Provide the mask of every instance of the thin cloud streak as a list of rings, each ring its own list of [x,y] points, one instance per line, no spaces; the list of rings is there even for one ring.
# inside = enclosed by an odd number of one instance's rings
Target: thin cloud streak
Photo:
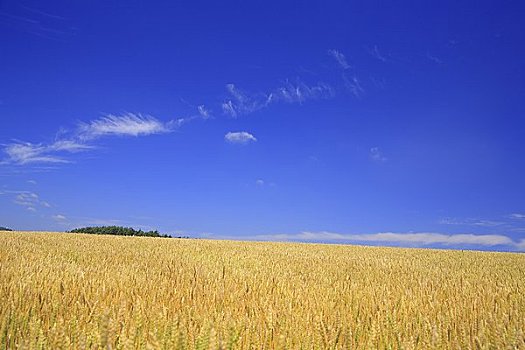
[[[361,98],[361,97],[365,92],[364,88],[362,87],[361,83],[358,78],[354,76],[350,79],[345,75],[343,75],[343,79],[346,87],[356,98]]]
[[[5,160],[1,164],[15,163],[16,164],[23,165],[31,163],[65,163],[67,161],[58,156],[48,154],[51,152],[48,147],[37,144],[18,142],[5,146],[4,151],[9,158]]]
[[[61,20],[65,20],[67,19],[63,17],[58,15],[49,13],[38,9],[21,4],[18,5],[28,11],[38,15],[40,15],[54,19]]]
[[[8,156],[0,164],[27,165],[37,163],[71,163],[65,155],[93,150],[97,147],[91,143],[98,138],[113,136],[144,136],[171,132],[184,123],[196,118],[204,118],[209,116],[209,111],[203,106],[199,106],[199,115],[174,121],[163,122],[149,115],[144,116],[140,114],[129,113],[122,115],[114,115],[110,114],[86,123],[81,122],[71,134],[60,129],[59,133],[63,138],[49,144],[35,143],[17,141],[3,146],[4,153]]]
[[[74,28],[68,24],[67,19],[61,16],[53,14],[34,8],[19,4],[18,9],[4,10],[0,10],[0,23],[5,24],[13,28],[23,32],[38,36],[42,38],[49,39],[56,41],[63,41],[72,37],[75,33]]]
[[[4,152],[7,154],[8,158],[1,163],[12,163],[22,165],[33,163],[65,163],[70,162],[61,155],[65,153],[75,153],[85,151],[93,148],[93,146],[88,145],[71,140],[60,140],[48,145],[40,144],[35,144],[27,142],[16,142],[9,144],[4,147]]]
[[[439,221],[440,224],[447,225],[473,226],[486,227],[494,227],[504,225],[507,223],[502,221],[487,220],[470,218],[466,219],[464,219],[444,218]]]
[[[381,150],[377,147],[372,147],[370,150],[370,157],[373,161],[380,162],[385,162],[387,159],[383,154]]]
[[[386,57],[381,54],[379,50],[377,45],[372,46],[374,47],[368,49],[369,54],[373,57],[383,62],[385,62],[387,61]]]
[[[173,129],[173,122],[164,123],[153,117],[148,115],[144,116],[140,114],[128,113],[120,116],[110,114],[101,118],[92,121],[88,123],[81,123],[79,127],[79,138],[82,140],[88,140],[106,136],[141,136],[171,132]]]
[[[329,50],[328,51],[329,55],[330,55],[335,59],[342,69],[346,70],[347,69],[351,68],[351,67],[348,63],[344,54],[343,55],[340,51],[333,49]]]
[[[197,108],[200,116],[204,119],[208,119],[211,115],[211,112],[204,106],[206,105],[199,105]]]
[[[427,52],[426,57],[431,61],[437,64],[443,64],[443,61],[437,57]]]
[[[288,234],[258,235],[253,238],[260,240],[295,241],[305,241],[342,243],[347,242],[374,243],[390,243],[413,246],[420,246],[437,245],[450,247],[473,246],[487,247],[502,246],[508,247],[514,250],[525,250],[525,240],[515,241],[505,235],[493,234],[481,235],[483,234],[454,234],[432,233],[421,232],[419,233],[396,233],[390,232],[367,234],[343,234],[323,231],[319,232],[312,232],[307,231],[296,234]]]
[[[67,219],[67,217],[63,215],[59,214],[55,214],[57,215],[53,215],[52,218],[54,221],[64,223]]]
[[[249,94],[236,87],[234,84],[227,84],[226,89],[231,97],[222,103],[222,107],[223,113],[234,118],[238,116],[252,113],[267,107],[272,104],[279,103],[300,104],[308,100],[333,97],[334,93],[330,85],[320,82],[315,85],[308,85],[300,80],[295,82],[287,81],[281,86],[268,93],[263,93]]]
[[[224,114],[227,114],[234,118],[238,116],[236,109],[231,100],[227,101],[222,103],[222,107]]]
[[[40,199],[39,195],[33,192],[25,191],[14,191],[11,193],[17,193],[13,201],[16,204],[25,207],[27,210],[35,212],[38,207],[50,208],[51,206],[49,203]]]
[[[268,106],[269,102],[268,96],[262,94],[258,94],[250,95],[237,88],[235,85],[230,83],[226,85],[226,89],[231,97],[232,98],[222,103],[222,108],[224,113],[229,115],[232,117],[237,117],[238,115],[251,113],[266,107]]]
[[[315,85],[310,86],[301,81],[294,84],[288,81],[285,84],[277,89],[268,96],[268,103],[280,102],[293,103],[304,103],[306,100],[332,97],[334,93],[331,87],[327,84],[321,82]]]
[[[187,117],[180,118],[176,120],[166,123],[166,125],[173,129],[174,128],[178,128],[188,123],[198,119],[206,120],[210,119],[212,116],[211,110],[207,109],[205,105],[201,105],[197,106],[197,114],[192,115]]]
[[[525,214],[519,213],[514,213],[509,215],[509,218],[514,219],[525,219]]]

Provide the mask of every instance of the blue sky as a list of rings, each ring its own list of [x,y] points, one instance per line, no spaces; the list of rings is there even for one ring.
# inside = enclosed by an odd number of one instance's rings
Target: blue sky
[[[476,249],[525,250],[525,63],[525,5],[522,1],[358,2],[269,2],[25,1],[0,1],[0,224],[22,230],[67,230],[78,226],[115,224],[197,237],[310,241]]]

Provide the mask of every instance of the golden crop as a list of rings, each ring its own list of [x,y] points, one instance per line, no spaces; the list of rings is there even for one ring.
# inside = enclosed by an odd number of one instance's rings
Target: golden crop
[[[521,254],[325,245],[144,238],[32,232],[0,232],[0,344],[2,348],[58,349],[65,348],[80,349],[84,348],[127,349],[135,348],[266,349],[282,348],[297,349],[379,349],[484,348],[488,349],[525,348],[525,255]]]

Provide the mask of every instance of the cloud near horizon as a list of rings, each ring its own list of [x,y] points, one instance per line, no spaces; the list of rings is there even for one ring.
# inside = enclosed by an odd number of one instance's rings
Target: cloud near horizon
[[[521,213],[513,213],[509,215],[509,218],[514,219],[525,219],[525,214]]]
[[[448,218],[444,218],[438,221],[439,224],[448,225],[471,226],[488,227],[492,227],[501,226],[507,224],[507,222],[503,221],[488,220],[482,219],[471,218],[463,219]]]
[[[61,214],[57,214],[52,216],[53,220],[57,221],[58,222],[63,222],[67,220],[67,217]]]
[[[330,243],[348,243],[352,242],[361,243],[390,243],[410,246],[423,247],[431,245],[460,247],[465,246],[491,247],[498,246],[507,247],[512,250],[525,251],[525,239],[518,241],[514,241],[508,236],[496,234],[451,234],[419,232],[399,233],[387,232],[368,234],[343,234],[324,231],[318,232],[305,231],[297,234],[282,234],[258,235],[254,237],[255,239],[266,240],[289,241],[332,242]]]

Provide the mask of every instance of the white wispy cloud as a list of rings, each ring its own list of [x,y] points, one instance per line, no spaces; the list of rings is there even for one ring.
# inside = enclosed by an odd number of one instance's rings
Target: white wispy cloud
[[[512,219],[525,219],[525,214],[519,213],[513,213],[508,216],[508,217]]]
[[[22,165],[32,163],[65,163],[69,161],[62,156],[66,153],[74,153],[84,151],[94,147],[71,140],[62,140],[60,141],[56,141],[50,144],[35,144],[27,142],[21,142],[17,141],[11,144],[5,145],[4,150],[8,157],[2,163],[12,163]]]
[[[12,191],[17,194],[14,198],[13,202],[18,205],[22,206],[31,211],[36,211],[38,207],[50,208],[52,206],[47,202],[40,199],[37,193],[26,191]]]
[[[268,97],[263,94],[248,94],[238,88],[233,84],[226,84],[226,89],[231,97],[232,98],[222,103],[223,112],[233,117],[236,117],[241,114],[248,114],[263,108],[267,106],[269,102]]]
[[[443,62],[442,60],[435,56],[427,52],[426,57],[431,61],[437,64],[442,64]]]
[[[344,54],[343,55],[340,51],[333,49],[329,50],[328,49],[328,54],[332,56],[342,68],[346,70],[347,69],[351,68],[351,67],[348,63],[346,58]]]
[[[65,222],[67,219],[67,217],[63,215],[59,214],[57,214],[52,216],[52,219],[58,222]]]
[[[272,188],[276,186],[276,183],[272,181],[269,181],[261,179],[257,179],[255,182],[255,186],[259,188]]]
[[[369,54],[373,57],[383,62],[385,62],[387,61],[386,57],[381,54],[377,45],[372,46],[374,47],[368,49]]]
[[[383,154],[381,150],[377,147],[372,147],[369,152],[370,158],[375,161],[380,162],[385,162],[387,159]]]
[[[277,102],[281,101],[289,103],[302,103],[310,99],[327,98],[333,96],[333,90],[328,84],[320,83],[310,86],[301,81],[294,83],[288,81],[283,85],[267,96],[267,103]]]
[[[151,116],[131,113],[127,113],[122,115],[116,115],[110,114],[87,123],[81,123],[78,130],[79,138],[83,140],[87,140],[105,136],[136,136],[157,134],[169,132],[173,130],[173,122],[164,123]]]
[[[198,107],[197,105],[197,110],[196,114],[176,119],[176,120],[166,123],[171,129],[179,128],[183,125],[198,119],[206,120],[212,117],[211,110],[207,109],[205,105],[199,105]]]
[[[75,140],[69,140],[65,139],[67,140],[60,140],[56,141],[50,146],[50,150],[57,152],[64,151],[72,153],[81,152],[94,148],[95,147],[87,144],[81,143]]]
[[[444,218],[439,221],[440,224],[449,225],[457,225],[487,227],[492,227],[499,226],[507,224],[502,221],[491,220],[472,218],[463,219],[449,218]]]
[[[34,206],[34,205],[39,203],[39,198],[37,194],[30,192],[26,192],[28,193],[21,193],[17,195],[16,196],[14,202],[19,205],[24,206]]]
[[[199,115],[204,119],[208,119],[211,115],[210,111],[204,106],[206,105],[200,105],[197,107]]]
[[[227,142],[237,144],[246,144],[252,142],[256,142],[257,140],[253,135],[245,131],[240,131],[242,132],[228,132],[224,137]]]
[[[285,234],[263,235],[255,236],[255,239],[266,240],[291,241],[337,242],[341,243],[345,242],[376,243],[391,243],[412,246],[425,246],[432,245],[455,246],[459,247],[464,246],[481,246],[485,247],[504,246],[517,250],[525,250],[525,240],[515,241],[508,236],[496,234],[450,234],[421,232],[417,233],[399,233],[387,232],[368,234],[343,234],[323,231],[319,232],[311,232],[307,231],[296,234]]]
[[[350,79],[344,75],[343,74],[343,79],[346,87],[356,98],[360,98],[365,92],[365,91],[361,84],[359,80],[356,76],[354,76]]]
[[[233,84],[227,84],[226,89],[231,97],[222,103],[222,109],[224,113],[233,117],[254,112],[267,107],[272,104],[279,103],[302,103],[308,100],[313,99],[328,98],[333,96],[333,90],[328,84],[320,82],[314,85],[309,85],[299,80],[292,82],[288,80],[282,85],[268,93],[259,93],[249,94],[238,88]]]
[[[386,79],[382,78],[371,77],[371,81],[374,86],[379,89],[383,90],[386,88],[387,84],[387,83]]]
[[[25,32],[30,35],[34,35],[43,38],[62,42],[71,38],[75,31],[74,27],[67,25],[67,20],[64,18],[58,15],[48,13],[35,8],[19,4],[18,9],[22,11],[16,11],[16,14],[3,9],[0,12],[0,20],[5,24],[19,31]]]
[[[163,122],[151,116],[131,113],[120,115],[114,115],[110,114],[91,121],[79,123],[75,129],[69,132],[59,129],[60,138],[50,143],[34,143],[17,141],[4,145],[3,150],[6,156],[0,164],[7,164],[24,165],[38,163],[70,163],[69,155],[94,149],[97,147],[92,143],[97,139],[106,136],[143,136],[170,132],[183,123],[195,118],[207,118],[211,114],[203,105],[198,107],[198,115],[173,121]]]
[[[4,147],[4,151],[8,157],[3,163],[14,163],[24,165],[24,164],[42,162],[50,163],[54,163],[67,162],[64,159],[55,155],[51,155],[49,150],[47,146],[37,144],[17,142],[15,143],[9,144]]]
[[[237,117],[237,113],[236,109],[231,100],[229,100],[222,103],[222,108],[224,113],[233,117]]]

